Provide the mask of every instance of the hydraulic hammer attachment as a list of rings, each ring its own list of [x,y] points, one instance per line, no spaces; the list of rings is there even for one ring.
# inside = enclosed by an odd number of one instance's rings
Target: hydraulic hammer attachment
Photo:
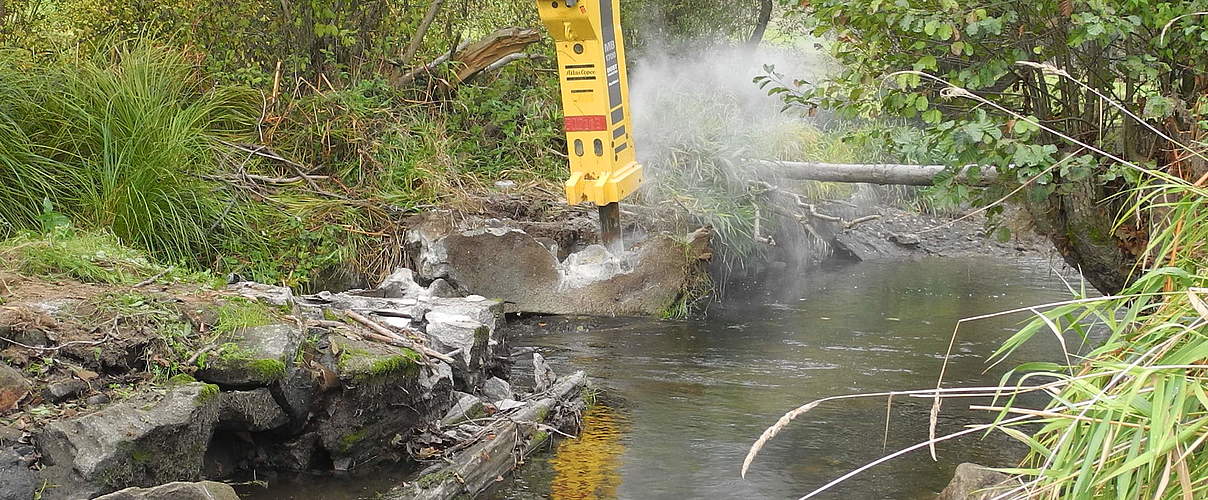
[[[615,254],[624,249],[621,234],[619,202],[638,188],[643,179],[643,167],[637,162],[632,141],[632,128],[628,100],[627,70],[620,21],[620,0],[537,0],[540,17],[556,42],[569,162],[571,174],[565,185],[568,204],[592,202],[599,207],[602,241]]]

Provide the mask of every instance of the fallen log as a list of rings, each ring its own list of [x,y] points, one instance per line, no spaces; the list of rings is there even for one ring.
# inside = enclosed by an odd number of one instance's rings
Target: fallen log
[[[751,163],[762,173],[771,177],[793,180],[810,180],[814,181],[892,185],[929,186],[934,184],[935,178],[948,167],[940,165],[877,164],[847,164],[755,160]],[[992,183],[997,177],[996,171],[991,168],[983,168],[975,179],[970,168],[966,168],[961,174],[962,180],[974,185],[983,186]]]

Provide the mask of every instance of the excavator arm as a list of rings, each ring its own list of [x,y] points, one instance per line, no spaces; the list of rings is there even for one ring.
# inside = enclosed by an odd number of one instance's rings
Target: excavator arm
[[[643,167],[636,160],[628,98],[628,80],[620,16],[620,0],[536,0],[541,19],[556,43],[570,172],[565,188],[568,204],[591,202],[599,206],[602,240],[614,254],[624,249],[621,233],[619,202],[636,190],[643,180]]]

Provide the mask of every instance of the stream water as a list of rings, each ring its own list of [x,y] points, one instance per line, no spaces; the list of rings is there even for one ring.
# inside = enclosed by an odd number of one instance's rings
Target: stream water
[[[585,414],[583,438],[563,441],[532,458],[516,478],[503,482],[491,499],[570,499],[796,498],[873,459],[926,439],[930,400],[900,398],[893,402],[887,432],[885,398],[828,403],[799,418],[767,446],[744,481],[738,471],[748,446],[787,410],[814,399],[843,394],[933,387],[957,319],[1070,298],[1066,285],[1045,260],[931,259],[920,261],[842,265],[786,280],[791,286],[729,291],[730,300],[703,321],[608,320],[579,318],[530,318],[516,344],[537,349],[558,371],[586,370],[603,390],[602,404]],[[933,499],[961,461],[1006,466],[1022,455],[1022,447],[996,433],[982,440],[980,435],[941,444],[937,463],[923,450],[885,464],[824,494],[820,498],[867,499]],[[1026,316],[1015,316],[968,323],[960,329],[946,379],[947,386],[995,384],[1008,366],[1027,360],[1056,360],[1063,355],[1054,337],[1038,337],[1000,367],[986,372],[986,359]],[[939,432],[959,430],[966,424],[983,421],[988,414],[971,412],[967,401],[946,403],[940,418]]]
[[[727,290],[727,301],[714,307],[705,321],[552,317],[523,319],[510,325],[518,336],[513,346],[540,351],[560,374],[585,369],[601,391],[598,404],[585,414],[580,439],[564,439],[531,458],[515,477],[505,479],[486,497],[498,500],[796,498],[869,461],[926,439],[930,400],[902,398],[894,399],[886,432],[886,399],[851,400],[822,405],[796,420],[764,449],[744,481],[738,469],[750,444],[786,411],[817,398],[842,394],[933,388],[955,325],[962,318],[1070,298],[1066,285],[1047,260],[938,259],[839,265],[784,278],[782,286]],[[1024,449],[998,433],[981,440],[980,434],[938,445],[939,461],[934,463],[924,451],[912,453],[855,478],[818,497],[833,499],[931,499],[949,481],[957,463],[966,462],[1003,466],[1017,461]],[[967,323],[959,331],[946,378],[946,386],[995,384],[1008,367],[1024,361],[1059,360],[1063,351],[1054,337],[1039,336],[1000,366],[986,372],[986,358],[1028,317],[1014,316]],[[369,499],[400,481],[405,471],[388,469],[368,476],[273,478],[271,489],[253,491],[246,499]],[[989,413],[969,411],[967,401],[946,403],[938,421],[941,434],[984,421]],[[522,361],[513,377],[518,384],[526,378]],[[1072,337],[1065,342],[1073,350],[1081,341]]]

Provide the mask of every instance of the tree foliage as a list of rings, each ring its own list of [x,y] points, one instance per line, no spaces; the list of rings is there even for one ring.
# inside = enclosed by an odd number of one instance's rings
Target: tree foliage
[[[1208,164],[1200,157],[1177,153],[1172,144],[1106,102],[1098,93],[1139,112],[1146,123],[1185,143],[1202,138],[1205,94],[1208,84],[1208,19],[1193,14],[1208,9],[1205,1],[1105,0],[1048,0],[1028,2],[878,0],[857,4],[842,0],[815,0],[798,3],[793,13],[814,34],[832,39],[832,53],[843,67],[836,75],[819,82],[792,82],[774,73],[761,81],[772,93],[781,93],[790,104],[831,108],[853,117],[897,116],[915,120],[922,133],[882,130],[872,138],[887,142],[909,160],[946,163],[955,167],[997,165],[1004,187],[981,192],[951,181],[939,184],[938,193],[957,199],[997,199],[1012,185],[1029,182],[1024,194],[1041,221],[1056,219],[1049,235],[1077,255],[1080,246],[1123,247],[1120,265],[1137,257],[1144,242],[1141,228],[1125,225],[1109,230],[1120,205],[1099,203],[1136,185],[1135,173],[1117,162],[1104,161],[1045,128],[1094,145],[1133,162],[1160,168],[1193,180],[1208,172]],[[1019,113],[1023,120],[959,93],[942,91],[951,84]],[[1044,63],[1068,76],[1059,76],[1018,62]],[[1098,219],[1107,220],[1107,227],[1070,227]],[[1091,234],[1084,245],[1069,241],[1079,236],[1070,232]],[[1102,215],[1079,219],[1093,205]],[[1087,200],[1078,207],[1070,205],[1075,197]],[[1118,289],[1124,284],[1117,279],[1106,287]]]

